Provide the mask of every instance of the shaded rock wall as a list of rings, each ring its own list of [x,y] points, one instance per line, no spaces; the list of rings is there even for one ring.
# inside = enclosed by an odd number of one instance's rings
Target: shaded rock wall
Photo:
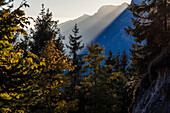
[[[141,87],[138,91],[142,91],[139,93],[144,93],[139,95],[142,97],[138,98],[140,100],[137,100],[135,108],[133,111],[133,113],[170,113],[170,68],[163,68],[157,71],[157,79],[153,80],[151,83],[149,88],[145,90],[145,89]]]
[[[145,78],[147,79],[142,80],[141,84],[137,91],[136,96],[135,105],[134,103],[133,113],[170,113],[170,46],[168,46],[164,52],[154,60],[151,63],[149,67],[148,74]],[[148,87],[143,87],[146,86]]]

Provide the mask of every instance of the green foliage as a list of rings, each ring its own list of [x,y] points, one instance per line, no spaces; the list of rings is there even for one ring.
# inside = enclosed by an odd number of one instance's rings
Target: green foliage
[[[131,63],[128,69],[130,77],[131,76],[132,76],[131,80],[129,82],[130,89],[131,91],[131,95],[133,95],[139,85],[143,88],[147,88],[148,87],[150,83],[148,75],[148,67],[152,60],[153,60],[165,49],[168,44],[170,40],[170,32],[168,28],[168,24],[167,22],[169,21],[168,14],[170,11],[169,3],[165,0],[145,0],[140,4],[134,4],[136,3],[131,4],[129,9],[132,13],[134,17],[135,18],[132,18],[133,27],[129,27],[125,29],[129,35],[133,36],[134,38],[134,42],[136,42],[130,45],[132,45],[132,49],[130,49],[131,55],[130,61]],[[144,83],[141,86],[140,84],[142,80],[146,82]],[[132,100],[134,100],[134,96],[133,96]]]
[[[120,67],[121,69],[120,64],[121,66],[120,61],[120,51],[119,49],[115,58],[116,59],[116,63],[114,67],[114,68],[116,72],[120,72]]]
[[[65,38],[65,36],[62,36],[60,33],[57,38],[57,39],[54,40],[55,45],[58,50],[60,50],[62,55],[66,54],[65,53],[65,51],[63,41]]]
[[[128,56],[125,50],[124,50],[121,54],[119,49],[116,55],[117,56],[113,56],[111,50],[108,52],[108,56],[109,57],[105,58],[105,65],[111,65],[112,67],[113,68],[108,71],[109,73],[116,72],[121,72],[125,74],[125,76],[127,72],[128,60]]]
[[[86,62],[86,63],[83,67],[85,74],[83,81],[81,83],[80,87],[77,87],[79,92],[81,96],[80,95],[79,102],[83,105],[79,105],[79,112],[88,113],[104,113],[106,112],[111,113],[115,112],[116,113],[121,112],[121,110],[123,105],[122,101],[124,89],[126,82],[127,81],[123,74],[119,72],[109,73],[108,74],[109,70],[113,67],[110,65],[104,65],[103,66],[105,57],[106,56],[102,55],[104,48],[105,47],[100,48],[99,44],[93,44],[93,43],[89,46],[87,46],[87,50],[89,53],[84,57]],[[82,102],[83,100],[84,102],[84,103]]]
[[[144,73],[147,73],[147,69],[149,64],[156,56],[160,54],[162,50],[166,47],[169,41],[169,31],[167,28],[167,18],[168,14],[167,11],[169,6],[168,5],[166,2],[166,0],[155,0],[151,1],[149,0],[145,0],[147,1],[143,1],[143,3],[138,5],[139,4],[132,4],[129,9],[131,11],[135,18],[132,19],[133,25],[134,26],[133,28],[129,26],[126,30],[129,35],[134,36],[134,39],[135,43],[133,44],[132,45],[131,53],[132,57],[132,64],[137,66],[135,70],[138,71],[135,73],[139,73],[138,75],[142,77]]]
[[[126,77],[127,70],[126,68],[127,68],[129,62],[128,61],[128,56],[125,50],[124,50],[122,54],[121,53],[120,66],[120,72],[124,73]]]
[[[72,31],[73,33],[73,35],[70,35],[69,40],[70,38],[69,44],[71,45],[66,45],[69,50],[70,48],[70,53],[73,57],[73,59],[76,59],[77,53],[78,51],[84,48],[84,43],[82,46],[81,44],[82,40],[80,41],[78,41],[82,38],[81,34],[80,36],[78,35],[79,31],[78,26],[77,28],[77,24],[76,23]]]
[[[78,56],[78,51],[79,51],[84,48],[84,44],[82,44],[82,40],[79,40],[83,37],[80,35],[78,35],[79,31],[79,28],[78,28],[76,23],[73,29],[72,28],[73,35],[70,35],[69,40],[69,45],[66,45],[67,47],[70,51],[70,56],[73,58],[70,58],[75,66],[75,69],[72,71],[68,73],[70,77],[71,81],[71,87],[70,92],[73,96],[74,95],[75,89],[76,86],[79,85],[82,77],[81,78],[82,74],[82,71],[81,73],[83,63],[82,60],[82,56],[84,56],[79,54]]]
[[[116,65],[116,61],[115,56],[114,57],[111,50],[108,51],[108,56],[105,61],[105,65],[112,65],[114,67]],[[112,70],[111,71],[112,73]]]
[[[0,6],[5,6],[5,8],[0,10],[0,77],[1,75],[0,84],[0,112],[20,112],[43,113],[47,112],[52,113],[65,113],[69,112],[86,113],[127,113],[126,96],[127,92],[126,85],[127,80],[124,74],[126,70],[127,62],[127,57],[124,51],[122,55],[119,52],[115,58],[110,51],[109,56],[104,64],[106,56],[102,55],[104,48],[97,44],[92,44],[87,47],[88,55],[78,55],[78,51],[84,47],[80,40],[82,36],[78,34],[79,30],[76,23],[73,29],[73,35],[70,35],[70,45],[66,45],[70,50],[70,55],[73,59],[70,60],[68,55],[64,55],[63,45],[62,40],[65,38],[59,32],[56,21],[52,21],[52,15],[49,11],[45,12],[45,8],[43,6],[40,15],[36,20],[35,31],[32,31],[31,37],[27,35],[26,31],[24,29],[29,22],[25,15],[24,11],[20,9],[24,6],[29,7],[25,0],[21,4],[17,9],[12,9],[12,1],[2,0],[0,2]],[[17,36],[14,35],[18,33],[24,34],[25,38],[22,43],[13,45]],[[28,43],[33,39],[32,46]],[[30,47],[32,52],[28,52]],[[68,73],[65,74],[67,69]],[[59,37],[56,40],[55,37]]]
[[[64,52],[63,48],[62,48],[63,46],[62,41],[63,39],[61,35],[60,36],[60,31],[58,27],[57,26],[58,21],[52,21],[52,14],[49,10],[48,8],[46,12],[45,11],[44,5],[43,3],[41,11],[39,15],[35,21],[36,22],[35,26],[35,30],[32,29],[31,31],[31,35],[33,35],[29,38],[33,39],[33,41],[31,45],[31,52],[35,53],[39,55],[39,51],[45,46],[47,41],[51,40],[52,36],[57,37],[59,34],[59,37],[57,41],[56,39],[56,44],[58,44],[59,43],[62,47],[59,47],[59,45],[57,45],[58,49],[61,49],[62,52]]]

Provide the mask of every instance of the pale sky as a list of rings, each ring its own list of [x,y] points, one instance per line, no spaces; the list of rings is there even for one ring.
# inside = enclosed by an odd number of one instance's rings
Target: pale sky
[[[55,20],[59,20],[60,23],[64,22],[71,19],[74,19],[83,15],[84,14],[92,15],[97,12],[97,11],[101,6],[106,5],[119,5],[125,2],[129,4],[130,4],[131,0],[27,0],[27,2],[30,6],[30,8],[28,8],[24,9],[27,16],[33,16],[31,17],[36,18],[40,11],[42,3],[46,4],[45,5],[45,8],[49,8],[50,10],[53,14],[53,19]],[[14,0],[14,6],[17,7],[20,3],[23,0]]]

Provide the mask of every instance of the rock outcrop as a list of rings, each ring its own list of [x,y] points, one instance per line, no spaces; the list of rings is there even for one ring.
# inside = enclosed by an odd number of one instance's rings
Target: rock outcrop
[[[136,96],[135,104],[134,106],[133,113],[170,113],[170,46],[168,46],[166,50],[159,56],[153,61],[151,63],[149,67],[148,73],[149,73],[145,80],[142,80],[141,84],[137,91]],[[146,84],[147,82],[147,88],[145,84]]]

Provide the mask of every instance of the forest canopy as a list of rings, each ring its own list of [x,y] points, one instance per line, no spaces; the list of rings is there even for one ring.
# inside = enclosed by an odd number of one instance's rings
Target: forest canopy
[[[153,0],[155,1],[146,0],[141,4],[133,4],[128,7],[134,16],[132,19],[133,27],[125,28],[126,32],[134,38],[134,43],[131,44],[130,57],[125,50],[118,50],[117,54],[113,54],[111,50],[104,54],[105,47],[93,42],[86,46],[82,40],[82,36],[79,32],[79,26],[76,22],[74,27],[73,25],[72,33],[69,37],[65,37],[60,31],[58,27],[58,21],[52,21],[52,12],[43,5],[37,18],[35,21],[34,29],[29,29],[30,21],[31,17],[26,17],[23,9],[24,7],[29,8],[29,5],[26,0],[22,1],[19,7],[15,9],[13,8],[14,0],[1,0],[0,3],[0,112],[5,113],[73,113],[71,112],[80,113],[128,113],[132,112],[135,97],[134,95],[142,80],[147,78],[149,65],[167,46],[169,43],[170,36],[169,27],[167,21],[168,17],[169,5],[166,5],[164,1]],[[65,38],[69,38],[69,44],[64,44],[63,42]],[[87,54],[78,52],[84,48],[86,48]],[[22,33],[22,37],[21,41],[17,41],[17,40]],[[142,44],[143,40],[147,43]],[[27,32],[28,28],[31,32]],[[68,50],[68,55],[66,52]]]

